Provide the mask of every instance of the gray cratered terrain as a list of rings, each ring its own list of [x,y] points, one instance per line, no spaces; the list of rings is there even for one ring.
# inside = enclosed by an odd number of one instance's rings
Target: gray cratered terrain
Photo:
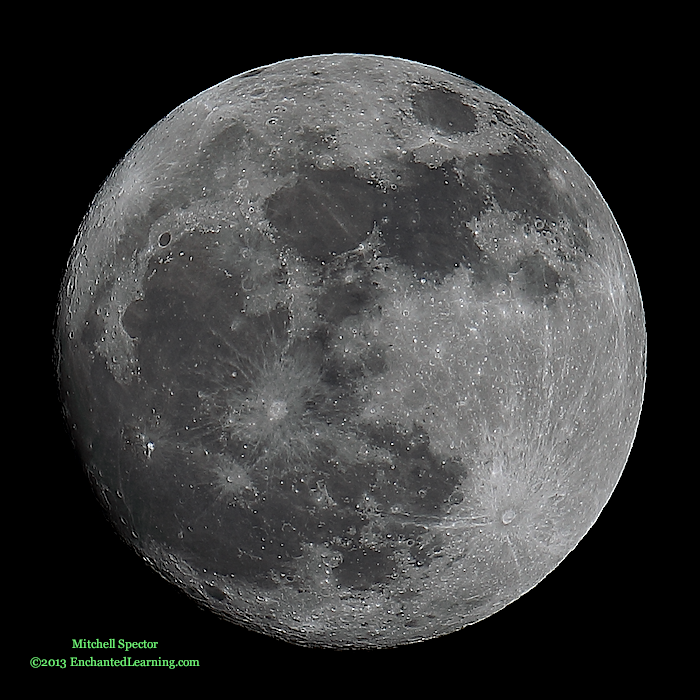
[[[177,108],[139,141],[105,182],[81,226],[66,273],[58,321],[59,372],[68,422],[95,489],[119,531],[161,574],[224,617],[261,632],[306,646],[373,647],[415,642],[455,631],[495,613],[540,582],[582,539],[611,495],[629,454],[642,405],[646,346],[643,311],[635,273],[620,231],[598,190],[571,155],[548,133],[503,98],[458,76],[413,62],[376,56],[332,55],[285,61],[228,79]]]

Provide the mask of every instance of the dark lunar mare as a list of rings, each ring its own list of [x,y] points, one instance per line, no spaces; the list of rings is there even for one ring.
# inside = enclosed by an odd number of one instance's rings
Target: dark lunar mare
[[[383,465],[370,462],[341,463],[331,442],[319,446],[308,463],[289,464],[279,459],[264,464],[257,459],[252,477],[254,487],[266,496],[254,509],[246,498],[221,499],[217,484],[206,479],[206,458],[218,455],[240,458],[245,451],[242,441],[225,438],[225,394],[232,372],[254,366],[261,349],[278,338],[274,353],[282,352],[288,316],[285,310],[256,317],[247,316],[235,330],[230,329],[230,318],[241,310],[242,289],[240,279],[216,274],[215,267],[208,268],[207,233],[196,232],[178,246],[185,254],[169,257],[167,249],[151,260],[143,298],[132,303],[123,316],[124,327],[135,341],[141,369],[140,391],[131,394],[125,413],[144,417],[158,432],[151,416],[160,415],[172,425],[168,435],[175,449],[153,451],[148,469],[133,469],[131,450],[145,450],[134,435],[126,441],[121,459],[119,491],[130,505],[133,527],[136,532],[157,533],[165,545],[187,553],[188,561],[202,568],[246,578],[259,587],[280,585],[270,572],[292,570],[305,545],[335,542],[344,557],[334,570],[340,583],[360,590],[387,580],[396,570],[392,558],[395,547],[405,547],[421,565],[427,565],[434,550],[424,550],[425,525],[443,516],[462,473],[457,462],[432,453],[428,435],[416,425],[410,434],[391,424],[357,425],[353,389],[368,373],[382,373],[381,357],[370,358],[360,365],[339,367],[329,355],[303,347],[296,351],[316,358],[326,390],[321,399],[340,399],[340,408],[311,402],[303,410],[320,414],[325,422],[353,421],[369,443],[392,454],[391,474],[378,483],[377,474]],[[349,257],[343,267],[335,267],[319,297],[319,309],[324,309],[319,333],[365,308],[371,294],[371,287],[344,285],[338,294],[336,281],[351,268],[355,273],[361,264]],[[386,544],[369,546],[361,544],[361,532],[369,519],[354,507],[364,494],[371,495],[386,518]],[[321,483],[336,506],[329,511],[320,509],[314,495]],[[239,375],[243,392],[256,382],[255,369]],[[203,403],[202,394],[208,394],[211,400]]]

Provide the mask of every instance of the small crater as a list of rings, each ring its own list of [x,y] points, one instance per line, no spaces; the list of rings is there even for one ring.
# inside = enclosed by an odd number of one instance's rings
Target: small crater
[[[502,523],[506,525],[510,524],[514,519],[516,515],[515,511],[510,508],[503,512],[501,519]]]

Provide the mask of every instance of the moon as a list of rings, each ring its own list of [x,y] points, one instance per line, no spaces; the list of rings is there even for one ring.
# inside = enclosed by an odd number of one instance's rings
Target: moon
[[[435,638],[488,618],[533,588],[573,550],[596,520],[620,478],[634,439],[644,392],[646,339],[640,289],[623,237],[601,194],[571,154],[540,126],[497,94],[450,72],[400,59],[347,53],[284,61],[230,78],[182,104],[140,139],[104,183],[83,221],[67,266],[57,317],[57,366],[67,422],[93,488],[121,536],[160,574],[210,610],[244,627],[297,644],[326,647],[388,647]]]

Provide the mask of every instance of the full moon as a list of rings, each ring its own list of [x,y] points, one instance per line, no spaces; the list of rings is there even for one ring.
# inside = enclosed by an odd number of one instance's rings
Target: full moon
[[[84,218],[67,264],[56,322],[57,371],[66,421],[96,494],[122,538],[155,570],[212,612],[252,630],[299,645],[344,648],[392,647],[446,635],[493,615],[541,582],[582,540],[611,496],[628,459],[641,413],[645,379],[646,333],[639,285],[624,239],[600,192],[572,155],[545,130],[505,99],[463,77],[408,60],[341,53],[283,61],[232,77],[180,105],[141,138],[107,178]]]

